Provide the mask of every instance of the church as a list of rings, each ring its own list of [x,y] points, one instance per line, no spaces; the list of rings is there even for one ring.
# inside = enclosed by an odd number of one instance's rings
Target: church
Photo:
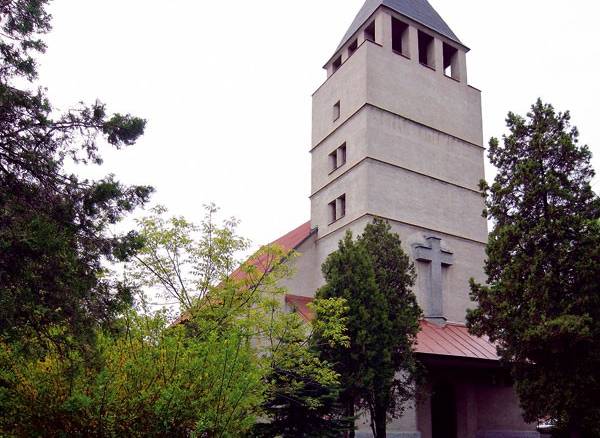
[[[476,304],[469,299],[469,278],[485,283],[483,268],[488,231],[486,219],[481,215],[485,205],[477,185],[484,176],[484,152],[482,126],[481,91],[468,84],[466,56],[469,50],[426,0],[367,0],[325,66],[327,78],[313,94],[311,164],[310,221],[277,240],[279,244],[300,254],[294,261],[295,276],[285,281],[287,309],[310,319],[311,313],[307,305],[324,281],[320,266],[349,229],[357,236],[375,216],[387,220],[401,239],[417,270],[417,283],[414,290],[424,315],[415,351],[427,370],[427,382],[403,417],[388,424],[388,436],[407,438],[537,438],[536,425],[523,422],[516,394],[506,370],[500,366],[495,347],[487,339],[471,336],[465,326],[466,310]],[[368,417],[359,420],[357,437],[371,436]]]

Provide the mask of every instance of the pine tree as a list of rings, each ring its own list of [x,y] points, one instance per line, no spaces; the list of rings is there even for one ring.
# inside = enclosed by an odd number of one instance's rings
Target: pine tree
[[[338,250],[330,255],[322,267],[326,283],[317,293],[317,298],[345,298],[348,306],[347,334],[350,339],[350,349],[321,347],[323,357],[335,364],[336,370],[341,376],[341,399],[348,417],[354,416],[357,408],[368,411],[371,416],[371,426],[375,437],[386,437],[386,423],[389,416],[396,417],[402,414],[405,402],[414,395],[415,381],[417,367],[413,352],[413,345],[418,330],[421,313],[411,289],[415,279],[414,268],[402,249],[399,237],[391,232],[389,224],[377,218],[373,224],[367,225],[363,234],[354,241],[349,231],[339,245]]]
[[[472,283],[472,298],[480,304],[467,315],[471,332],[477,335],[488,335],[498,346],[501,357],[510,363],[526,421],[548,417],[569,430],[571,437],[594,436],[593,427],[600,423],[600,405],[597,401],[600,384],[597,371],[600,367],[600,202],[589,185],[594,173],[590,164],[591,154],[589,148],[578,144],[578,130],[571,126],[569,112],[557,113],[552,106],[538,99],[525,118],[509,112],[507,123],[510,133],[504,137],[502,144],[493,137],[490,142],[489,158],[499,171],[491,187],[482,182],[482,188],[486,194],[487,214],[494,224],[487,248],[488,259],[485,265],[489,286]]]

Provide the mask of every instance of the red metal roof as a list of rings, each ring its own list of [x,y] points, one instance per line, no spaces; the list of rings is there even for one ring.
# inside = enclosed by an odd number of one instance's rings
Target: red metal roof
[[[301,296],[287,294],[285,297],[286,304],[295,311],[299,313],[301,317],[307,321],[314,319],[314,314],[308,305],[313,299],[309,297],[305,297]]]
[[[421,320],[421,330],[417,336],[417,342],[415,346],[415,352],[422,354],[457,357],[498,361],[500,359],[497,354],[496,347],[491,343],[487,337],[476,337],[469,334],[465,325],[457,323],[447,323],[441,326],[432,323],[426,320]],[[314,315],[307,305],[312,301],[312,298],[293,295],[286,295],[286,303],[301,315],[306,321],[310,321]]]
[[[305,240],[311,235],[312,231],[310,221],[309,221],[271,243],[276,244],[281,246],[286,249],[291,250],[295,249]]]
[[[421,323],[421,330],[417,336],[417,341],[416,350],[418,353],[479,359],[490,360],[499,360],[496,348],[487,337],[477,337],[469,334],[468,330],[464,324],[452,323],[447,323],[441,326],[423,320]]]
[[[281,246],[285,251],[292,251],[295,249],[313,233],[309,221],[269,244]],[[246,262],[255,266],[264,272],[268,271],[273,268],[273,258],[268,253],[252,257]],[[241,266],[231,274],[232,277],[238,279],[243,279],[246,275]]]

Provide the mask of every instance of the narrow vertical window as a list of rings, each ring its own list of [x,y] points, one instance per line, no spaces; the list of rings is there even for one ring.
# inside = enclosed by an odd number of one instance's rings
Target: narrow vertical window
[[[394,52],[401,55],[408,56],[407,38],[407,34],[409,26],[408,25],[393,17],[391,17],[392,23],[392,48]]]
[[[358,42],[359,41],[355,40],[348,46],[348,57],[352,56],[356,51],[358,48]]]
[[[337,206],[336,219],[339,219],[343,218],[346,214],[346,196],[345,194],[343,195],[337,199]]]
[[[337,161],[337,150],[336,150],[330,154],[329,155],[329,164],[330,172],[332,172],[336,170],[338,166]]]
[[[329,219],[329,223],[332,223],[336,221],[336,201],[333,201],[328,204],[328,211]]]
[[[445,75],[453,78],[458,80],[459,76],[457,65],[458,49],[455,48],[445,43],[443,45],[443,53],[444,71]]]
[[[365,40],[372,41],[370,42],[375,42],[375,23],[374,21],[371,23],[365,28],[364,33]]]
[[[340,117],[340,101],[339,101],[333,105],[333,120],[335,121],[339,119]]]
[[[342,166],[346,163],[346,143],[343,144],[338,148],[337,153],[337,166],[338,168]]]
[[[334,74],[341,66],[342,64],[342,58],[340,55],[339,57],[335,59],[332,65],[332,70]]]
[[[419,61],[421,64],[430,67],[434,68],[434,39],[432,36],[418,30]]]

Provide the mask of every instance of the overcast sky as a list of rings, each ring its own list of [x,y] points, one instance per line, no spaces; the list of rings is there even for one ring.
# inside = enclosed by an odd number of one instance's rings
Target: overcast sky
[[[173,212],[197,221],[202,214],[202,203],[216,202],[226,215],[233,215],[242,220],[241,232],[256,243],[266,243],[309,219],[311,94],[326,78],[321,66],[331,56],[364,0],[306,0],[302,1],[248,0],[53,0],[54,29],[47,38],[49,50],[41,60],[41,83],[47,87],[54,104],[63,110],[80,100],[92,101],[97,98],[109,104],[110,110],[133,113],[148,119],[148,131],[137,145],[125,151],[105,151],[105,165],[93,174],[115,173],[123,182],[152,185],[158,190],[152,202],[164,204]],[[595,152],[594,167],[600,171],[600,124],[598,107],[600,99],[600,28],[597,24],[600,8],[595,0],[505,0],[501,2],[476,0],[429,0],[462,41],[473,50],[468,54],[469,83],[483,91],[483,118],[485,139],[504,133],[504,118],[509,109],[524,114],[538,96],[562,110],[569,109],[583,141]],[[600,192],[600,176],[593,183]]]

